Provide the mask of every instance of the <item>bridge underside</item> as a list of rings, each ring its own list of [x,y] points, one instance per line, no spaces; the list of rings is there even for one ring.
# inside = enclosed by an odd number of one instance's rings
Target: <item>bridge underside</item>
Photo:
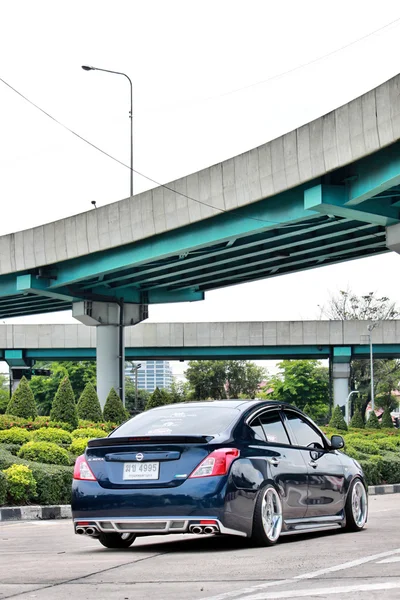
[[[386,251],[386,227],[400,223],[400,144],[396,143],[370,156],[308,183],[250,205],[132,244],[33,270],[0,277],[0,319],[71,309],[73,301],[120,301],[146,304],[202,300],[205,292],[219,288],[375,255]]]

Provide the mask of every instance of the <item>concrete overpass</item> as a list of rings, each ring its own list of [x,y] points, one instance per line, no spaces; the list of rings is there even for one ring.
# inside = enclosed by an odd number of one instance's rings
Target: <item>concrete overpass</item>
[[[75,317],[84,324],[98,326],[97,355],[101,363],[101,398],[110,382],[123,393],[123,327],[144,320],[148,304],[201,300],[209,290],[386,252],[390,249],[400,253],[400,75],[326,115],[263,145],[218,164],[144,193],[82,214],[28,230],[0,237],[0,318],[72,309]]]
[[[365,343],[366,321],[294,321],[290,322],[144,323],[126,329],[125,359],[132,360],[166,359],[173,360],[206,359],[261,359],[307,358],[326,359],[331,360],[335,403],[344,406],[349,389],[350,362],[352,358],[367,358],[369,354],[369,345]],[[11,366],[30,366],[39,360],[96,360],[96,328],[88,328],[81,325],[0,325],[0,359],[5,360]],[[400,358],[400,320],[382,321],[373,332],[373,349],[375,357]]]

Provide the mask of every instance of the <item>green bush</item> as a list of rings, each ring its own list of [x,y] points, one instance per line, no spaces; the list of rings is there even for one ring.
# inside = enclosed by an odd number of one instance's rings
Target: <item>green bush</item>
[[[364,421],[361,413],[359,409],[357,408],[354,413],[352,419],[351,417],[350,424],[349,424],[351,428],[358,428],[360,429],[365,427]]]
[[[12,427],[12,428],[0,431],[0,443],[17,444],[21,445],[29,441],[30,437],[29,432],[25,430],[18,427]]]
[[[4,505],[6,501],[7,492],[6,491],[6,486],[7,488],[6,482],[6,478],[5,474],[1,471],[0,472],[0,506]]]
[[[3,471],[6,478],[7,499],[10,504],[16,504],[27,503],[31,500],[36,497],[36,482],[30,468],[24,465],[14,464]]]
[[[60,466],[27,461],[14,456],[0,445],[0,470],[5,469],[14,464],[23,464],[30,468],[37,483],[37,495],[36,502],[41,505],[68,504],[71,502],[71,490],[73,467]]]
[[[106,421],[110,421],[119,424],[123,423],[128,418],[128,414],[123,405],[122,402],[114,388],[112,388],[107,398],[104,408],[103,414]]]
[[[100,404],[97,393],[95,389],[91,383],[87,383],[80,397],[77,405],[77,409],[78,417],[82,419],[90,420],[100,422],[103,417]]]
[[[359,460],[363,459],[365,455],[356,449],[352,446],[346,444],[344,451],[345,454],[359,461]]]
[[[107,434],[114,430],[118,425],[116,423],[110,422],[95,422],[88,420],[79,419],[79,424],[78,428],[93,428],[100,429],[107,433]]]
[[[54,399],[50,415],[52,421],[68,422],[74,430],[78,425],[78,419],[73,389],[67,376],[61,381]]]
[[[380,469],[381,475],[381,483],[395,484],[400,482],[400,455],[390,452],[388,452],[382,457]]]
[[[371,429],[378,429],[380,428],[380,424],[378,418],[373,410],[371,412],[368,419],[366,423],[366,428]]]
[[[332,414],[331,421],[330,419],[329,426],[332,428],[334,428],[340,431],[347,431],[347,425],[342,414],[342,412],[339,406],[336,406]]]
[[[51,442],[60,445],[64,444],[69,445],[72,440],[71,434],[67,431],[61,429],[48,427],[50,428],[41,428],[32,432],[30,435],[31,440],[36,441],[40,441]]]
[[[374,461],[368,460],[360,460],[359,462],[363,470],[367,485],[379,485],[381,482],[381,474],[378,466]]]
[[[5,444],[1,443],[0,446],[1,449],[6,450],[15,456],[17,456],[18,453],[21,447],[21,445],[17,444]]]
[[[378,446],[381,451],[388,451],[395,452],[399,450],[400,450],[396,439],[393,439],[389,437],[385,437],[387,438],[380,438],[374,439],[372,440],[375,445]]]
[[[348,445],[352,447],[356,450],[362,453],[372,455],[379,455],[380,449],[378,445],[372,440],[365,438],[359,436],[355,434],[351,435],[347,435],[345,438],[346,449]]]
[[[69,450],[74,456],[78,456],[84,453],[87,446],[87,444],[90,438],[77,438],[72,441],[72,442],[69,448]]]
[[[145,406],[145,411],[167,404],[167,400],[165,394],[163,394],[161,390],[157,387],[151,395],[147,402]]]
[[[383,413],[381,421],[381,427],[384,428],[393,428],[393,423],[390,411],[390,409],[386,408]]]
[[[28,421],[24,419],[10,415],[4,414],[6,415],[0,415],[0,430],[4,430],[9,429],[16,426],[21,427],[25,425]]]
[[[7,414],[28,419],[30,418],[35,419],[37,416],[37,410],[34,396],[27,379],[23,376],[17,388],[14,392],[7,408]]]
[[[82,429],[77,429],[73,431],[71,435],[72,439],[85,438],[90,438],[88,439],[97,438],[103,438],[107,436],[106,432],[100,429],[92,428],[80,428]]]
[[[70,458],[68,453],[65,449],[61,448],[56,444],[49,442],[38,442],[30,441],[22,446],[18,454],[19,457],[27,460],[49,464],[64,465],[66,466],[70,464]]]

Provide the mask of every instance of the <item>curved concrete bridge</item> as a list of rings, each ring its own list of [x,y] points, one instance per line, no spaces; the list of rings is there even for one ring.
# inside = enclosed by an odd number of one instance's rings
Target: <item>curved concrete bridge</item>
[[[70,309],[81,323],[98,326],[97,351],[103,377],[123,391],[123,326],[137,323],[146,318],[148,304],[200,300],[208,290],[368,256],[392,250],[400,251],[400,75],[324,116],[261,146],[218,164],[144,193],[82,214],[28,230],[0,237],[0,318],[4,318]]]

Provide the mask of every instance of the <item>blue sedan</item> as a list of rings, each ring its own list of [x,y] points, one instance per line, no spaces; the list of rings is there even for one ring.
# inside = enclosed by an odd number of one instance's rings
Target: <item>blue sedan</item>
[[[293,406],[270,402],[231,400],[168,405],[145,412],[124,423],[106,438],[90,440],[85,454],[77,458],[74,471],[72,507],[75,534],[92,536],[107,548],[128,548],[138,536],[182,533],[235,535],[246,537],[260,545],[274,545],[282,535],[313,530],[322,530],[335,527],[353,531],[360,531],[367,521],[367,491],[362,469],[357,462],[339,451],[344,447],[343,437],[333,435],[330,441],[307,416]]]

